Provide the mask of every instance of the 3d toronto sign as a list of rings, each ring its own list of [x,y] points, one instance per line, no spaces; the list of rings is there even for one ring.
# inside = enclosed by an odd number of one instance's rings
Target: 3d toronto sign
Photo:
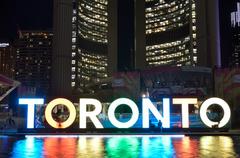
[[[154,105],[149,98],[142,98],[142,128],[149,128],[150,124],[149,117],[150,113],[158,120],[162,121],[162,128],[170,128],[170,103],[178,105],[182,105],[181,106],[182,115],[181,113],[182,128],[189,128],[189,105],[195,104],[199,103],[197,98],[172,98],[172,100],[169,98],[163,98],[162,102],[163,104],[163,110],[162,115],[159,111]],[[136,123],[138,119],[140,114],[139,109],[135,102],[130,99],[126,98],[119,98],[111,103],[109,107],[107,112],[108,118],[112,125],[118,128],[130,128]],[[75,120],[77,115],[77,111],[75,107],[72,102],[66,99],[62,98],[52,100],[46,107],[45,112],[45,118],[48,124],[54,128],[67,128],[73,124]],[[230,120],[231,116],[231,111],[229,106],[223,99],[217,98],[209,98],[202,103],[199,110],[199,114],[202,121],[205,125],[211,128],[214,126],[221,128],[225,126]],[[101,102],[95,99],[83,98],[79,98],[79,129],[85,129],[87,125],[87,118],[89,118],[96,128],[105,128],[97,117],[101,112],[103,108]],[[27,128],[34,128],[34,117],[35,106],[44,104],[44,99],[40,98],[19,98],[19,105],[28,105],[27,112],[28,110],[27,121]],[[52,110],[58,105],[63,105],[67,107],[69,111],[69,117],[65,121],[60,123],[55,120],[52,115]],[[115,115],[115,111],[117,107],[123,104],[129,106],[132,112],[130,119],[126,122],[121,122],[117,119]],[[209,119],[207,112],[208,108],[212,105],[220,106],[223,110],[223,116],[219,122],[215,122]],[[87,105],[95,106],[94,110],[90,111],[87,111]]]

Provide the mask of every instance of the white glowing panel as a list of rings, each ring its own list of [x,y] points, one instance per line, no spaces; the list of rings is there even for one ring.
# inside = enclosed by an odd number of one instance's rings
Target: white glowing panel
[[[29,138],[145,138],[143,137],[152,138],[166,137],[175,138],[183,138],[186,136],[184,135],[160,135],[156,134],[152,135],[140,135],[142,134],[132,135],[127,134],[121,135],[116,134],[106,135],[93,135],[89,134],[91,135],[27,135],[24,137]]]
[[[44,104],[44,99],[40,98],[19,98],[19,105],[28,105],[27,114],[27,128],[34,128],[34,124],[35,110],[35,105],[40,105]]]
[[[219,128],[221,128],[225,126],[229,121],[231,117],[231,111],[229,105],[223,100],[219,98],[211,98],[207,100],[201,105],[200,110],[200,117],[204,124],[211,128],[215,125],[218,125]],[[215,104],[216,104],[220,106],[221,108],[222,106],[223,112],[223,117],[221,121],[220,122],[216,122],[209,120],[208,116],[207,115],[207,110],[211,105]]]
[[[182,107],[182,128],[189,128],[189,105],[191,104],[195,104],[193,105],[197,104],[198,99],[194,98],[174,98],[173,100],[173,104],[180,104]]]
[[[80,128],[85,129],[86,127],[86,120],[88,116],[91,121],[92,121],[96,128],[103,128],[103,127],[100,121],[98,120],[97,115],[99,115],[100,114],[102,110],[102,106],[101,102],[95,99],[93,99],[81,98],[79,102],[80,115],[79,118],[80,118],[79,123],[80,121],[79,126]],[[92,111],[88,112],[87,109],[87,105],[92,105],[96,108]]]
[[[45,110],[45,116],[46,120],[48,123],[48,124],[54,128],[63,128],[63,129],[68,127],[73,124],[74,120],[75,122],[76,115],[76,111],[75,107],[72,103],[72,102],[66,99],[62,98],[57,98],[59,99],[55,99],[48,104]],[[52,110],[53,110],[55,106],[57,106],[58,105],[63,105],[67,107],[69,111],[69,116],[67,120],[63,122],[58,122],[53,119],[52,114]]]
[[[149,128],[149,112],[150,110],[158,121],[159,119],[162,123],[162,127],[165,128],[170,128],[170,99],[168,98],[164,98],[163,101],[163,117],[158,110],[153,104],[150,99],[146,98],[143,98],[142,103],[142,114],[143,120],[142,118],[143,124],[143,128]]]
[[[108,112],[108,116],[110,121],[115,127],[120,128],[129,128],[133,126],[137,121],[139,116],[139,111],[137,106],[132,100],[125,98],[122,98],[118,99],[111,103],[111,105],[109,107]],[[122,105],[124,105],[122,104],[127,105],[131,108],[132,112],[132,115],[129,121],[125,122],[124,123],[117,120],[115,116],[115,111],[118,106]]]

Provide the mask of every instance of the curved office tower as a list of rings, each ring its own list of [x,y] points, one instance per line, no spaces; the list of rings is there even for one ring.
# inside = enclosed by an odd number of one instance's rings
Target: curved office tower
[[[136,52],[136,68],[141,69],[148,67],[153,67],[162,65],[177,66],[210,66],[219,65],[219,55],[220,53],[219,36],[218,11],[217,13],[218,5],[217,0],[210,1],[208,0],[135,0],[135,12],[136,20],[135,18],[136,27],[135,25],[136,42],[135,46]]]
[[[146,0],[145,16],[146,20],[146,25],[145,29],[146,37],[146,61],[149,66],[168,65],[175,65],[179,66],[188,65],[196,65],[197,61],[196,36],[196,18],[195,5],[194,0],[162,0],[158,1],[150,0]]]
[[[92,83],[97,82],[109,76],[114,71],[115,67],[110,63],[115,61],[114,48],[114,37],[114,31],[117,28],[112,25],[116,25],[114,20],[110,20],[116,16],[114,9],[113,11],[115,5],[114,1],[109,2],[108,0],[79,0],[76,4],[75,9],[73,12],[73,16],[72,23],[73,21],[72,54],[72,75],[71,77],[72,81],[71,86],[80,92],[84,92],[88,89],[88,85]],[[111,36],[108,35],[111,34]],[[108,41],[111,40],[111,42]]]

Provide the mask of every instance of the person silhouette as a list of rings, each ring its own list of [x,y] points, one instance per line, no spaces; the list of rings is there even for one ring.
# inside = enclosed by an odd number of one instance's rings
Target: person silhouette
[[[159,127],[162,133],[162,123],[160,119],[158,122],[158,129]]]

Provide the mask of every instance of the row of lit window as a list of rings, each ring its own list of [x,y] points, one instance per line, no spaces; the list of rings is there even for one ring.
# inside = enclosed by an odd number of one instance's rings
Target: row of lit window
[[[92,78],[97,78],[95,77],[100,78],[106,78],[107,77],[107,73],[106,72],[102,72],[94,71],[90,69],[91,70],[87,69],[83,69],[81,72],[82,75],[86,75]]]
[[[79,77],[77,78],[83,82],[88,83],[88,81],[93,80],[94,80],[107,77],[107,67],[106,69],[107,63],[107,57],[103,55],[100,55],[88,52],[84,50],[78,49],[78,52],[81,57],[78,62],[78,67],[79,65],[78,72],[74,71],[76,70],[76,66],[72,67],[72,85],[74,88],[76,83],[75,81],[77,75]],[[72,52],[72,57],[74,57],[76,56],[76,52]],[[76,64],[77,61],[73,60],[72,61],[72,65]]]
[[[151,29],[146,30],[146,34],[156,33],[168,31],[166,30],[172,30],[172,29],[181,27],[185,25],[184,23],[177,23],[179,24],[175,24],[170,26],[162,27]]]
[[[107,33],[105,33],[98,31],[94,31],[96,30],[86,28],[79,26],[79,28],[81,28],[79,31],[80,34],[83,34],[87,36],[88,37],[92,37],[98,39],[107,39]]]
[[[183,44],[181,43],[185,43],[189,41],[190,41],[190,37],[189,36],[183,39],[184,40],[179,40],[167,43],[157,44],[158,45],[147,46],[146,49],[148,51],[158,49],[163,49],[171,47],[173,47]]]
[[[85,21],[91,23],[89,24],[94,24],[107,27],[108,25],[106,21],[102,21],[91,18],[85,15],[80,12],[78,15],[79,15],[79,17]]]
[[[88,39],[92,41],[103,43],[107,43],[108,42],[107,39],[98,38],[94,36],[84,34],[80,31],[79,30],[79,35],[86,39]]]
[[[103,3],[99,3],[98,0],[81,0],[83,1],[79,3],[83,4],[87,4],[93,7],[94,7],[94,9],[98,8],[102,10],[107,10],[107,5]],[[107,2],[106,0],[105,3]]]
[[[158,27],[173,25],[176,23],[184,23],[184,21],[188,21],[188,16],[189,16],[187,13],[186,15],[177,17],[172,19],[162,20],[161,20],[158,18],[153,19],[152,21],[148,20],[145,22],[147,22],[146,29],[157,27]]]
[[[103,43],[107,43],[107,26],[103,26],[95,25],[94,23],[90,24],[85,21],[83,23],[80,19],[79,23],[83,25],[79,26],[79,31],[78,33],[84,38],[94,41]]]
[[[104,41],[104,42],[107,41],[107,28],[105,27],[98,26],[94,25],[90,25],[85,22],[81,22],[80,20],[79,31],[79,33],[86,36],[87,37],[92,37],[92,41],[94,37],[95,40],[95,38]]]
[[[158,61],[154,62],[149,62],[149,65],[152,66],[167,65],[173,65],[180,66],[187,65],[191,65],[191,61],[188,61],[191,59],[188,57],[182,57],[181,59],[176,61],[176,60],[171,59],[171,60]]]
[[[90,58],[95,59],[97,59],[103,61],[107,61],[107,57],[104,55],[100,55],[92,53],[89,53],[83,50],[79,49],[78,50],[79,54],[81,54],[81,56]]]
[[[147,51],[147,55],[146,53],[147,57],[151,57],[165,55],[163,56],[168,55],[170,54],[173,55],[177,52],[185,52],[185,54],[188,54],[189,52],[189,48],[188,50],[186,45],[181,45],[183,46],[176,47],[172,47],[168,49],[164,50],[156,50],[148,52]]]
[[[179,21],[178,19],[179,23],[176,23],[176,19],[173,19],[174,22],[170,22],[173,24],[170,25],[159,27],[155,25],[146,25],[146,34],[156,33],[160,32],[164,32],[168,30],[172,30],[172,29],[181,27],[187,24],[189,22],[186,20],[184,21],[180,19]],[[155,24],[157,24],[156,22]]]
[[[177,0],[179,1],[174,1],[170,3],[161,3],[161,2],[157,4],[153,7],[146,8],[146,12],[155,12],[161,10],[166,10],[168,13],[176,11],[178,8],[182,8],[188,4],[189,4],[189,0]],[[162,2],[164,2],[163,0]],[[177,2],[179,3],[176,3]]]
[[[185,8],[183,9],[182,9],[176,12],[170,12],[172,13],[161,11],[148,13],[147,12],[145,16],[146,18],[149,22],[154,21],[160,21],[176,17],[177,16],[183,15],[184,13],[188,12],[189,8]],[[158,20],[153,20],[152,19],[152,18],[156,17],[154,18]]]
[[[92,70],[99,71],[106,71],[106,67],[98,66],[93,65],[89,64],[86,64],[86,63],[82,65],[83,70],[84,69],[88,69],[92,71]]]
[[[105,5],[109,4],[108,3],[108,0],[96,0],[94,1]]]
[[[79,20],[79,26],[80,24],[79,29],[82,29],[83,27],[87,30],[93,30],[100,34],[105,34],[106,36],[107,32],[107,27],[105,27],[97,25],[89,24],[85,21]]]
[[[145,2],[154,2],[156,0],[145,0]],[[164,0],[159,0],[162,1]]]
[[[107,62],[106,61],[98,60],[93,59],[89,58],[82,57],[82,61],[85,63],[90,64],[101,66],[107,66]]]
[[[151,57],[147,57],[147,59],[146,59],[148,62],[153,61],[166,60],[167,59],[178,58],[185,55],[186,54],[182,52],[178,52],[176,53],[170,54],[162,55]]]
[[[184,14],[183,13],[188,11],[190,7],[188,6],[190,5],[185,5],[180,7],[178,6],[173,6],[175,7],[170,10],[168,8],[167,10],[165,9],[158,10],[150,12],[145,11],[147,12],[146,13],[145,17],[147,18],[160,17],[173,17],[180,14]]]
[[[107,16],[102,15],[98,13],[94,13],[91,11],[86,10],[86,8],[84,8],[80,6],[79,5],[79,10],[81,14],[85,15],[90,18],[93,19],[102,21],[107,22]]]
[[[188,18],[189,16],[189,8],[185,10],[181,10],[177,12],[172,13],[168,13],[164,15],[159,15],[159,13],[150,13],[145,15],[148,16],[146,15],[151,16],[153,17],[146,17],[146,22],[147,24],[159,22],[170,21],[176,22],[176,21],[181,19]],[[176,20],[173,20],[174,19]]]
[[[170,12],[169,10],[163,11],[165,10],[160,10],[153,12],[147,13],[147,10],[146,13],[146,34],[156,33],[158,32],[162,32],[176,28],[181,27],[188,23],[189,23],[189,15],[188,10],[189,12],[189,6],[187,9],[186,7],[183,9],[178,9],[179,7],[183,4],[179,4],[179,6],[174,6],[175,9],[172,10],[175,12]],[[177,8],[178,10],[177,12]],[[160,16],[161,15],[163,16]]]
[[[95,8],[91,5],[88,4],[90,3],[80,3],[79,7],[77,8],[80,10],[82,10],[81,6],[82,7],[83,7],[88,10],[92,12],[93,13],[100,14],[98,15],[103,15],[107,16],[107,14],[108,16],[107,9],[105,9],[103,10],[95,7]]]
[[[49,33],[39,32],[20,32],[22,36],[28,36],[26,37],[33,36],[45,36],[43,37],[48,36],[53,36],[53,33]]]

